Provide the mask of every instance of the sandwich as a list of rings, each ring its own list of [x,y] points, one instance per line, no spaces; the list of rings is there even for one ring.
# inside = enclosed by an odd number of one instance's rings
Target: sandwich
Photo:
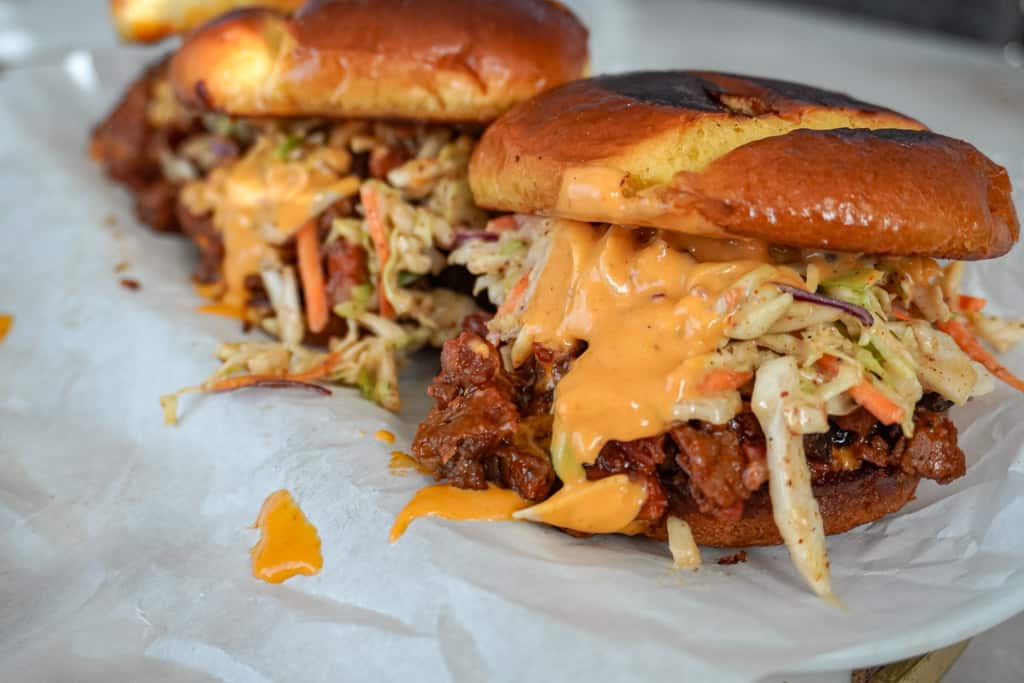
[[[570,11],[552,0],[405,2],[398,0],[324,0],[310,2],[291,15],[260,7],[232,12],[192,32],[166,65],[166,81],[177,109],[219,127],[199,155],[210,163],[190,166],[174,189],[174,219],[201,252],[194,280],[213,308],[268,332],[276,341],[224,345],[217,353],[224,364],[204,384],[184,391],[223,391],[249,386],[306,386],[320,380],[357,386],[367,397],[394,411],[401,405],[396,373],[403,359],[418,348],[440,345],[458,331],[462,318],[476,310],[468,275],[448,266],[447,255],[456,245],[482,231],[491,217],[473,203],[467,179],[468,160],[484,125],[512,106],[544,90],[580,77],[588,66],[587,31]],[[163,400],[167,420],[173,421],[175,394]]]
[[[985,301],[960,291],[963,262],[1003,256],[1019,238],[1008,173],[971,145],[930,131],[913,118],[833,92],[788,82],[712,72],[668,71],[602,76],[564,85],[516,107],[490,127],[474,151],[468,175],[478,205],[507,214],[490,222],[488,239],[466,240],[449,257],[468,268],[498,310],[488,321],[475,315],[442,351],[442,367],[428,391],[436,403],[418,429],[411,454],[466,506],[462,489],[518,494],[513,518],[547,524],[577,534],[640,534],[667,541],[678,565],[697,564],[700,545],[737,548],[784,543],[807,584],[821,597],[833,597],[825,538],[876,520],[907,505],[922,478],[945,484],[965,475],[966,461],[947,411],[993,389],[995,377],[1020,391],[1024,386],[982,343],[1004,350],[1024,336],[1022,325],[985,313]],[[444,497],[432,486],[432,507],[415,507],[444,516]]]
[[[111,180],[121,185],[132,194],[137,216],[141,222],[160,232],[179,232],[181,228],[176,215],[177,194],[184,183],[202,176],[218,164],[241,153],[250,143],[253,134],[247,125],[216,114],[200,115],[181,106],[175,97],[167,75],[169,55],[146,67],[127,88],[113,109],[92,131],[90,153]],[[153,42],[186,32],[233,8],[261,5],[287,11],[299,8],[303,0],[111,0],[110,6],[113,21],[122,39],[132,42]]]

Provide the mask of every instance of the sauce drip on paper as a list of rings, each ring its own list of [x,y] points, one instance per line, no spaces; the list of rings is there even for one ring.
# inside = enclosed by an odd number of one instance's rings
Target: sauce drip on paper
[[[429,486],[418,491],[397,516],[390,533],[390,542],[395,542],[402,536],[411,522],[418,517],[430,516],[453,520],[480,520],[493,521],[512,520],[514,512],[531,505],[512,490],[502,489],[490,484],[486,490],[461,489],[444,484]]]
[[[315,575],[322,569],[321,542],[316,529],[308,520],[288,490],[279,490],[270,495],[263,504],[255,525],[261,532],[260,541],[251,549],[253,577],[272,583],[280,583],[298,574]]]
[[[0,342],[2,342],[9,332],[13,324],[14,319],[12,315],[0,314]]]
[[[403,451],[392,451],[389,463],[389,467],[392,473],[397,476],[404,476],[413,471],[419,472],[423,474],[431,474],[431,471]]]
[[[387,430],[382,429],[375,431],[374,438],[385,443],[389,444],[393,444],[395,441],[395,435]]]
[[[245,321],[246,317],[244,309],[233,305],[214,303],[197,306],[196,311],[204,314],[221,316]]]

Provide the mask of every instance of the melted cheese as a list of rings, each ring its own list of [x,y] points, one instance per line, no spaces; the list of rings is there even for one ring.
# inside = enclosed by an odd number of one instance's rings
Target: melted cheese
[[[251,550],[253,576],[271,583],[280,583],[298,574],[309,575],[317,574],[322,568],[321,542],[315,527],[310,523],[287,490],[279,490],[268,497],[262,507],[255,526],[261,531],[260,541]]]
[[[9,332],[13,324],[13,316],[5,314],[0,314],[0,342],[2,342]]]
[[[275,263],[278,257],[273,246],[283,244],[307,221],[317,215],[333,201],[357,193],[360,182],[355,176],[340,177],[331,164],[321,163],[323,155],[302,161],[281,160],[278,152],[285,139],[279,134],[268,134],[261,137],[243,158],[214,170],[206,180],[191,183],[183,189],[182,200],[191,212],[200,215],[212,212],[214,226],[221,234],[224,251],[222,271],[225,288],[220,297],[222,303],[243,307],[248,297],[244,284],[246,276],[259,273],[264,262]]]
[[[513,491],[491,485],[485,490],[460,489],[449,485],[433,485],[419,490],[397,516],[390,533],[390,542],[395,542],[402,536],[411,522],[418,517],[431,516],[454,520],[483,520],[492,521],[511,520],[515,512],[530,505]]]
[[[673,423],[673,405],[695,395],[697,381],[705,374],[707,356],[725,343],[724,330],[741,294],[729,291],[741,277],[764,265],[759,259],[703,264],[659,239],[639,244],[635,230],[616,226],[603,231],[583,223],[560,221],[550,230],[551,248],[523,312],[521,338],[555,348],[567,348],[580,339],[589,345],[556,387],[554,414],[554,443],[563,441],[578,463],[591,465],[608,440],[627,441],[663,433]],[[780,268],[772,277],[793,282],[795,275]]]

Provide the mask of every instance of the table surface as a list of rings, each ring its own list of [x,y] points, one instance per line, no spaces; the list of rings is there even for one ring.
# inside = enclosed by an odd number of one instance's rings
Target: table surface
[[[1024,83],[1024,72],[1007,64],[1000,49],[856,20],[832,14],[731,2],[674,2],[670,0],[566,0],[590,27],[595,72],[650,68],[693,67],[772,75],[847,91],[870,101],[879,101],[922,119],[935,129],[956,136],[959,130],[970,129],[975,144],[1019,175],[1024,171],[1024,159],[1000,159],[999,151],[1009,136],[1024,138],[1024,125],[1013,131],[964,122],[942,106],[942,97],[970,94],[946,92],[936,84],[948,73],[971,74],[973,83],[999,106],[1014,108],[1024,116],[1024,87],[1006,87]],[[105,2],[73,0],[0,0],[0,66],[6,69],[61,60],[72,50],[110,46],[116,41],[107,19]],[[986,681],[990,683],[1018,681],[1024,669],[1024,618],[1023,614],[975,638],[944,680],[951,682]],[[902,90],[886,80],[887,71],[920,74],[921,91]],[[850,680],[844,674],[814,680]],[[622,36],[643,36],[644,40],[625,40]]]

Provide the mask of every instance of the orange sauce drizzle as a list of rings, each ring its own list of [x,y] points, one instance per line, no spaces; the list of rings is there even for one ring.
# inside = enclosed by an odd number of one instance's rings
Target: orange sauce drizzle
[[[14,316],[7,314],[0,314],[0,343],[6,337],[13,325]]]
[[[225,317],[236,319],[244,321],[247,319],[244,308],[227,304],[215,303],[201,305],[196,307],[196,311],[200,313]]]
[[[182,201],[195,214],[213,213],[214,226],[222,235],[224,251],[222,270],[224,286],[218,297],[220,303],[244,308],[248,295],[244,283],[247,276],[259,273],[264,262],[275,263],[279,260],[274,245],[282,244],[310,218],[331,203],[325,199],[338,199],[358,192],[359,180],[353,176],[342,177],[324,164],[280,159],[279,151],[286,138],[279,134],[268,134],[260,137],[246,155],[233,163],[216,168],[206,179],[188,184],[182,191]]]
[[[224,288],[221,283],[212,283],[208,284],[196,283],[194,281],[193,286],[194,291],[202,298],[212,301],[216,300],[223,294]]]
[[[553,496],[542,503],[515,513],[513,518],[539,522],[558,527],[594,534],[623,532],[635,519],[647,497],[646,489],[642,484],[631,481],[627,474],[619,474],[593,481],[581,480],[569,482]]]
[[[391,452],[389,467],[392,473],[397,476],[404,476],[414,471],[424,474],[431,474],[430,470],[404,452],[395,450]]]
[[[608,440],[628,441],[664,433],[676,419],[672,411],[679,402],[699,395],[698,382],[706,373],[707,358],[725,344],[727,326],[742,297],[737,281],[757,268],[768,268],[771,280],[800,284],[799,276],[789,269],[765,264],[765,253],[755,248],[747,252],[756,258],[702,264],[660,237],[641,243],[634,229],[618,226],[602,229],[586,223],[561,220],[551,222],[549,255],[531,289],[522,317],[523,326],[513,348],[513,362],[523,362],[537,341],[551,348],[567,348],[582,339],[588,346],[555,388],[552,454],[555,469],[565,486],[547,501],[515,516],[587,532],[617,531],[632,522],[646,497],[641,485],[627,479],[587,481],[582,465],[593,463]]]
[[[390,445],[395,442],[395,435],[387,430],[382,429],[378,430],[374,433],[374,438]]]
[[[426,487],[417,491],[409,502],[399,513],[390,532],[390,541],[393,543],[401,537],[414,519],[425,516],[439,517],[452,520],[475,520],[500,521],[513,519],[513,513],[531,505],[512,490],[504,489],[491,485],[485,490],[460,489],[449,485],[440,484]]]
[[[264,502],[255,525],[261,532],[261,539],[251,550],[253,577],[272,583],[280,583],[298,574],[315,576],[321,569],[323,564],[320,539],[317,530],[308,520],[288,490],[280,490],[271,494]]]

